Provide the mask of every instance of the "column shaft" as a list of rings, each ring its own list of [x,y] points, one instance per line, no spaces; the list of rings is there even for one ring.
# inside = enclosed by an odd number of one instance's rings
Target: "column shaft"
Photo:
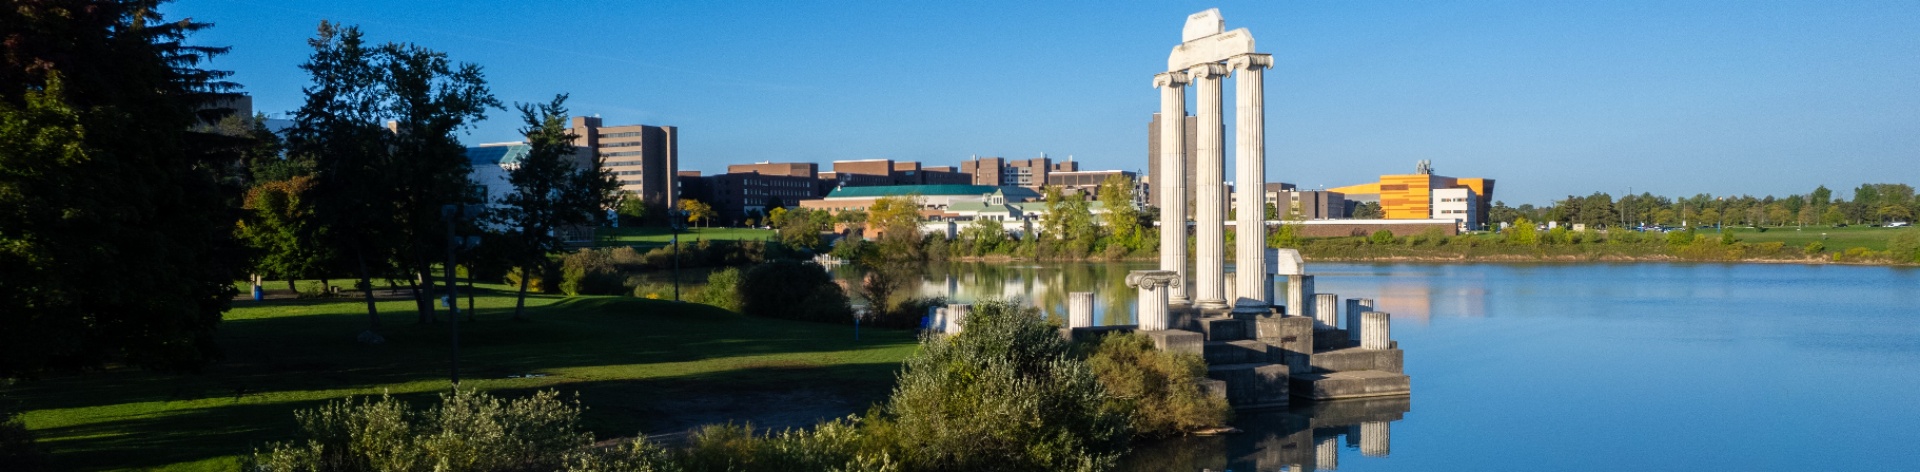
[[[1239,203],[1236,215],[1236,271],[1245,274],[1261,274],[1265,272],[1265,241],[1266,237],[1264,193],[1265,175],[1263,70],[1271,63],[1270,55],[1249,55],[1235,58],[1228,63],[1236,70],[1236,145],[1235,192]],[[1237,291],[1249,307],[1263,307],[1270,300],[1258,300],[1261,289],[1259,281],[1249,277],[1241,277],[1238,281]]]
[[[1160,211],[1160,270],[1177,272],[1183,279],[1188,276],[1187,253],[1187,215],[1186,160],[1191,157],[1185,155],[1186,143],[1185,123],[1186,111],[1185,80],[1183,72],[1168,72],[1156,78],[1156,85],[1161,91],[1160,149],[1158,150],[1161,181],[1150,182],[1157,194]],[[1171,303],[1191,303],[1183,286],[1170,288]]]
[[[1361,298],[1359,299],[1350,299],[1348,312],[1346,318],[1346,328],[1348,335],[1350,341],[1357,341],[1361,340],[1362,323],[1361,318],[1363,313],[1374,310],[1374,304],[1373,299]]]
[[[948,334],[958,334],[963,330],[963,326],[971,307],[971,304],[950,304],[947,309],[948,329]]]
[[[1196,237],[1195,302],[1204,308],[1223,308],[1227,307],[1223,292],[1225,195],[1224,188],[1224,147],[1221,80],[1226,68],[1219,64],[1210,63],[1194,66],[1191,79],[1196,82],[1196,113],[1197,121],[1196,142],[1195,211],[1194,219]]]
[[[1286,314],[1292,316],[1313,316],[1314,276],[1310,275],[1288,275],[1288,290],[1286,308]]]
[[[1316,331],[1329,331],[1337,329],[1339,321],[1339,299],[1336,294],[1318,293],[1315,297],[1315,309],[1314,314]]]
[[[1388,349],[1390,345],[1390,314],[1382,312],[1370,311],[1362,314],[1361,321],[1361,348],[1366,349]]]
[[[1069,328],[1081,328],[1094,326],[1093,305],[1094,301],[1092,292],[1073,292],[1069,294],[1068,308]]]

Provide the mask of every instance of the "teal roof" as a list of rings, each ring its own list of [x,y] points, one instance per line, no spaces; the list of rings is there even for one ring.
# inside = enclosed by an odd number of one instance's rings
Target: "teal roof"
[[[944,184],[940,185],[912,185],[846,187],[836,188],[826,198],[874,198],[890,196],[899,196],[912,194],[925,196],[930,195],[980,195],[994,193],[999,188],[992,186],[953,184]]]
[[[529,153],[530,147],[524,144],[467,147],[465,154],[470,161],[470,165],[476,166],[483,165],[512,165],[517,164]]]

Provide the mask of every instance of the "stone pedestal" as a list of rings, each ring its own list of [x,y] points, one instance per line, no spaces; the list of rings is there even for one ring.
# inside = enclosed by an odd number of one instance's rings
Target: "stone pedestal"
[[[1068,296],[1068,327],[1073,328],[1081,328],[1094,326],[1093,303],[1093,292],[1070,292]]]
[[[1154,77],[1154,86],[1161,90],[1160,148],[1154,151],[1159,154],[1160,178],[1165,181],[1152,182],[1160,211],[1160,270],[1177,272],[1183,281],[1188,277],[1186,242],[1187,238],[1188,196],[1185,156],[1186,136],[1185,129],[1186,103],[1184,86],[1188,80],[1185,71],[1162,73]],[[1189,304],[1191,300],[1184,287],[1173,287],[1168,300],[1172,303]]]
[[[1362,314],[1361,319],[1360,341],[1362,349],[1390,349],[1390,315],[1384,312],[1370,311]]]
[[[1165,330],[1172,328],[1169,313],[1169,289],[1181,286],[1179,274],[1172,271],[1155,270],[1151,271],[1131,271],[1126,278],[1127,286],[1138,289],[1137,317],[1139,329],[1144,331]]]
[[[1360,341],[1361,321],[1361,315],[1367,311],[1371,311],[1374,307],[1374,303],[1372,299],[1364,298],[1347,299],[1348,306],[1345,320],[1346,324],[1345,328],[1348,333],[1349,340],[1354,341]]]
[[[949,334],[958,334],[963,330],[963,326],[971,307],[971,304],[949,304],[946,310],[946,315]]]
[[[1315,303],[1314,314],[1316,331],[1330,331],[1338,329],[1339,317],[1338,305],[1339,299],[1337,295],[1321,293],[1314,296]]]
[[[1196,237],[1195,302],[1201,308],[1224,308],[1228,306],[1223,291],[1224,265],[1224,219],[1225,214],[1224,147],[1221,80],[1226,74],[1226,67],[1215,62],[1193,65],[1188,71],[1190,80],[1196,86],[1196,167],[1194,204],[1195,208],[1194,220]]]

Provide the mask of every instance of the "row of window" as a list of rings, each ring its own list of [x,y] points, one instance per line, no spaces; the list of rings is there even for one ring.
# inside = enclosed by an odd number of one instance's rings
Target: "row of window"
[[[638,141],[632,141],[630,142],[602,143],[600,147],[627,147],[640,146],[645,143]]]
[[[605,138],[633,137],[638,136],[642,136],[643,132],[634,131],[636,132],[625,132],[605,133],[599,134],[600,137]]]
[[[633,156],[644,155],[645,151],[619,151],[617,152],[608,152],[602,153],[602,157]]]
[[[625,166],[642,165],[643,161],[641,160],[623,160],[621,161],[606,161],[604,165],[609,167],[616,166]]]

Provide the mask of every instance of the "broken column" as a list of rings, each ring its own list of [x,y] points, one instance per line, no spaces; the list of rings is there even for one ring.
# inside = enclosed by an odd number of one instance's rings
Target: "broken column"
[[[1229,305],[1234,305],[1239,296],[1236,283],[1237,276],[1237,272],[1229,272],[1224,274],[1223,284],[1224,298]]]
[[[1373,309],[1374,303],[1372,299],[1363,298],[1347,300],[1348,305],[1346,319],[1346,324],[1345,328],[1348,333],[1348,337],[1350,341],[1360,341],[1361,315],[1364,313]]]
[[[970,311],[971,304],[950,304],[946,310],[947,325],[948,325],[947,333],[952,334],[959,334],[963,328],[963,323]]]
[[[1314,275],[1288,275],[1287,315],[1313,317]]]
[[[1082,328],[1094,326],[1093,305],[1093,292],[1070,292],[1068,296],[1068,327],[1073,328]]]
[[[1339,316],[1338,305],[1339,299],[1336,294],[1326,294],[1315,294],[1315,309],[1314,314],[1316,331],[1330,331],[1338,328]]]
[[[1127,285],[1138,289],[1137,319],[1139,330],[1146,331],[1171,329],[1168,306],[1170,289],[1181,287],[1180,274],[1174,271],[1156,270],[1136,270],[1129,273],[1126,279]]]
[[[1361,347],[1365,349],[1388,349],[1390,345],[1390,314],[1383,312],[1369,311],[1362,314],[1361,319]]]

